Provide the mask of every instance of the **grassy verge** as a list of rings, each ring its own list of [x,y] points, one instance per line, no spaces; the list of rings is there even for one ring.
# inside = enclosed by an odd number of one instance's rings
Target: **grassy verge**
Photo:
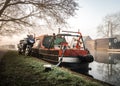
[[[44,62],[39,60],[35,58],[23,56],[21,55],[17,55],[17,53],[12,51],[11,51],[7,53],[6,53],[4,57],[1,59],[0,66],[0,86],[68,86],[66,85],[71,86],[107,86],[107,85],[97,82],[86,79],[81,76],[75,75],[66,70],[62,70],[61,68],[55,68],[48,72],[45,72],[44,69],[46,69],[42,66],[45,64]]]

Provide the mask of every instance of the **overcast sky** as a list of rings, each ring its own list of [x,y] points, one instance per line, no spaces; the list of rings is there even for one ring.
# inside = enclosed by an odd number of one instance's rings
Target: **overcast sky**
[[[102,20],[106,15],[115,13],[120,12],[120,0],[78,0],[79,2],[79,4],[81,8],[77,11],[77,15],[73,18],[69,19],[69,22],[72,28],[71,30],[75,30],[76,28],[76,32],[79,28],[80,30],[83,34],[84,35],[90,35],[94,40],[97,36],[96,31],[97,26],[100,24],[101,24]]]

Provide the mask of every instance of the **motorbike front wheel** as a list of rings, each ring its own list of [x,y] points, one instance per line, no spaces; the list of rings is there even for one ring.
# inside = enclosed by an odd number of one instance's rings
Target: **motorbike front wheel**
[[[30,56],[30,48],[28,46],[25,51],[25,56]]]

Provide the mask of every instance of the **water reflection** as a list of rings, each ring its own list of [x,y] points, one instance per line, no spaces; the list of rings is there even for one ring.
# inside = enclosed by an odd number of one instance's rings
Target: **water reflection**
[[[89,74],[93,75],[94,78],[107,82],[114,85],[119,86],[120,84],[120,52],[113,52],[101,51],[97,51],[94,53],[95,61],[93,63],[89,64],[89,67],[93,68],[91,69],[93,70],[89,71]]]
[[[71,69],[71,70],[76,72],[79,73],[80,73],[93,78],[93,76],[89,74],[89,71],[92,69],[89,67],[89,63],[82,63],[78,65],[79,67],[80,68],[77,67],[76,69],[76,64],[73,68],[73,63]],[[68,68],[68,67],[67,66],[67,68]]]

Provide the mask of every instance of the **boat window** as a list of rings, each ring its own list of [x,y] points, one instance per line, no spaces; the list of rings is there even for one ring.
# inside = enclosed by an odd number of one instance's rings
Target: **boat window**
[[[43,46],[46,48],[50,48],[50,46],[52,42],[52,36],[46,36],[43,41]]]
[[[63,42],[67,42],[66,41],[64,37],[56,37],[55,41],[54,39],[54,43],[55,45],[59,45]]]
[[[53,36],[46,36],[43,41],[43,46],[45,46],[45,48],[54,48],[54,45],[59,45],[63,42],[67,42],[66,41],[64,37],[59,37],[53,38]]]

